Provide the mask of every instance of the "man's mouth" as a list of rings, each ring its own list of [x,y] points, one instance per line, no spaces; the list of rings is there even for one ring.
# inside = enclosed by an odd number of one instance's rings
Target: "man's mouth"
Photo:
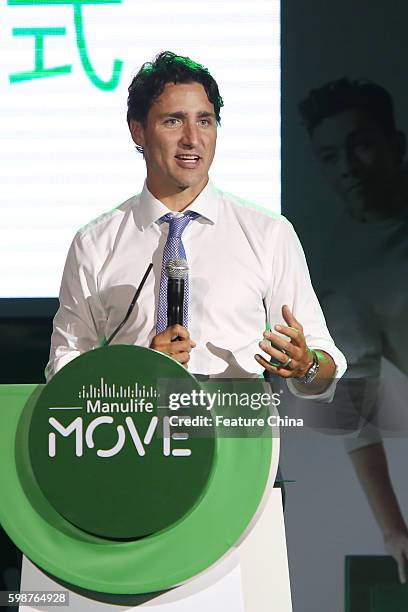
[[[176,161],[177,165],[183,168],[192,169],[196,168],[198,165],[200,161],[201,157],[195,154],[180,154],[175,156]]]
[[[197,155],[193,154],[180,154],[175,156],[178,159],[186,161],[197,161],[201,158]]]
[[[358,181],[349,186],[348,189],[349,192],[358,191],[364,188],[364,181],[362,180],[360,181]]]

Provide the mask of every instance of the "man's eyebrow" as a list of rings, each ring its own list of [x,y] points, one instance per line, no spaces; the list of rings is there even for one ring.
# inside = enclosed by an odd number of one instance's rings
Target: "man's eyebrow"
[[[334,150],[338,148],[338,145],[322,145],[315,148],[317,153],[329,151]]]
[[[363,136],[370,135],[374,132],[373,128],[368,126],[363,126],[365,127],[356,127],[348,136],[348,138]]]
[[[168,112],[162,113],[160,114],[160,118],[171,117],[183,119],[187,117],[188,115],[189,114],[183,111],[176,111],[174,112]],[[198,111],[197,116],[200,118],[204,118],[208,117],[215,118],[216,116],[214,112],[206,111]]]
[[[346,143],[351,141],[356,138],[362,137],[366,137],[367,135],[371,135],[372,129],[368,127],[357,127],[349,132],[346,137],[344,142]],[[338,148],[343,145],[336,143],[334,144],[323,144],[316,146],[316,150],[318,153],[323,152],[334,150]]]
[[[215,118],[216,116],[214,112],[204,111],[200,111],[198,114],[198,116],[202,118],[209,117]]]

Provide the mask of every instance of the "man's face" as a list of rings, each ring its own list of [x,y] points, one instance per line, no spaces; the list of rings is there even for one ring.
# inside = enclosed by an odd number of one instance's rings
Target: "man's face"
[[[216,143],[217,127],[213,104],[209,101],[205,90],[201,84],[193,82],[184,84],[167,83],[162,93],[154,102],[148,114],[146,126],[134,121],[129,122],[133,140],[143,148],[147,169],[147,180],[150,191],[157,197],[167,197],[190,188],[191,195],[197,195],[208,181],[208,172],[214,156]]]
[[[384,210],[394,196],[396,188],[397,170],[399,159],[397,136],[393,140],[386,135],[382,127],[367,113],[357,110],[349,110],[325,119],[315,128],[312,137],[313,148],[325,177],[345,204],[350,213],[357,218],[364,218],[365,213]]]

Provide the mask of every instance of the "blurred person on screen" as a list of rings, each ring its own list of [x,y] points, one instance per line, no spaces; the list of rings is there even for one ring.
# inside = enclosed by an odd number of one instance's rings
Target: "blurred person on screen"
[[[408,530],[391,483],[377,416],[388,411],[387,398],[382,389],[385,377],[389,376],[390,367],[384,369],[384,363],[389,363],[403,379],[408,373],[408,295],[404,281],[408,272],[408,193],[405,167],[406,137],[396,126],[392,98],[386,90],[376,83],[342,78],[310,91],[308,97],[300,103],[299,110],[309,135],[313,151],[322,174],[341,202],[343,211],[332,235],[320,295],[322,306],[335,340],[348,359],[348,372],[337,392],[335,402],[339,423],[355,434],[345,437],[345,443],[355,469],[382,532],[386,548],[397,561],[400,580],[405,583],[406,576],[405,563],[408,558]],[[400,397],[399,421],[401,430],[407,430],[404,407]]]

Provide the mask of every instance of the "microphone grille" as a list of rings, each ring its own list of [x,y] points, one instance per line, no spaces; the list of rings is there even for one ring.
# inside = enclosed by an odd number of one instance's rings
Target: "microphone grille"
[[[187,260],[183,258],[170,258],[167,262],[165,268],[166,273],[169,279],[186,279],[189,271]]]

